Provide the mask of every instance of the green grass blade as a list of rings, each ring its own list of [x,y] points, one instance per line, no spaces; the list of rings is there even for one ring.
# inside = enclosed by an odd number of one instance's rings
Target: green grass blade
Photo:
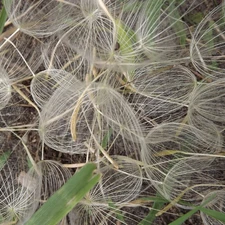
[[[204,201],[201,205],[196,207],[187,213],[180,217],[176,220],[169,224],[170,225],[181,225],[194,214],[198,211],[205,205],[211,201],[212,201],[212,199],[216,196],[214,195],[211,196]]]
[[[116,218],[121,222],[125,222],[124,216],[120,209],[118,209],[118,208],[112,201],[108,203],[108,204],[110,208],[113,212],[114,213]]]
[[[110,128],[107,132],[105,136],[103,138],[101,145],[103,149],[106,149],[109,142],[110,138],[112,134],[112,129]]]
[[[197,207],[193,209],[187,213],[180,217],[178,219],[168,225],[180,225],[182,224],[194,214],[198,211],[199,211],[199,207]]]
[[[87,163],[81,170],[71,177],[71,179],[67,181],[68,182],[54,194],[49,199],[31,218],[25,225],[35,225],[39,224],[44,225],[55,225],[59,223],[61,219],[65,217],[74,207],[97,183],[100,180],[101,174],[93,175],[93,171],[96,169],[96,165],[92,163]]]
[[[29,157],[27,155],[26,160],[27,158],[27,164],[29,169],[30,169],[34,166],[33,165]]]
[[[194,25],[198,24],[203,20],[204,16],[203,12],[197,12],[194,14],[192,14],[186,17],[186,20],[190,23]]]
[[[152,208],[149,213],[138,225],[151,225],[154,221],[156,217],[157,212],[161,209],[162,209],[163,206],[167,201],[161,197],[159,193],[157,193]]]
[[[0,156],[0,168],[1,170],[7,161],[10,155],[10,152],[5,152],[1,155]]]
[[[225,213],[209,209],[201,207],[200,210],[201,211],[211,217],[216,219],[217,220],[221,221],[221,222],[225,223]]]
[[[117,41],[119,45],[119,50],[121,55],[126,57],[126,61],[130,62],[134,62],[135,60],[135,58],[132,53],[133,53],[134,49],[133,50],[133,45],[136,41],[136,37],[134,31],[128,27],[119,20],[115,20],[117,31]]]
[[[180,44],[181,46],[185,46],[186,42],[187,35],[186,30],[185,24],[181,21],[182,16],[181,16],[179,11],[176,5],[174,4],[177,2],[173,1],[172,1],[167,9],[169,12],[170,13],[171,11],[171,15],[170,15],[173,19],[171,21],[173,24],[173,29],[176,33],[180,40]],[[176,22],[174,20],[175,18]]]
[[[157,27],[160,21],[161,11],[161,9],[163,5],[164,1],[162,0],[152,0],[154,1],[149,1],[146,6],[146,23],[147,27],[146,27],[148,31],[148,34],[152,34],[152,38],[150,35],[149,38],[149,39],[153,38],[155,34],[155,30],[157,30]]]
[[[208,29],[206,33],[205,33],[203,37],[204,43],[207,46],[208,50],[209,48],[208,53],[212,55],[213,51],[215,48],[216,43],[214,43],[215,40],[213,32],[215,28],[215,27],[219,26],[213,21],[209,21],[209,25],[210,29]],[[218,65],[217,60],[213,60],[209,66],[210,69],[218,69]]]
[[[5,23],[7,18],[7,14],[4,6],[3,6],[0,12],[0,34],[1,34],[4,28]]]

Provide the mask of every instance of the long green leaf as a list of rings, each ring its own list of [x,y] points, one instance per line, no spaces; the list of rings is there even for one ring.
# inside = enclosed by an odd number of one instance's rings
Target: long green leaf
[[[176,3],[176,1],[172,1],[168,7],[167,10],[171,13],[170,15],[173,19],[172,18],[171,22],[173,25],[173,29],[176,33],[179,38],[180,38],[180,42],[181,46],[185,46],[186,42],[186,38],[187,36],[185,24],[181,21],[182,16],[181,16],[179,11],[175,3]],[[174,20],[175,18],[175,22]]]
[[[180,225],[182,224],[189,218],[198,211],[204,206],[211,201],[212,201],[212,199],[216,196],[214,195],[211,196],[207,199],[199,206],[196,207],[187,213],[180,217],[176,220],[169,224],[170,225]]]
[[[118,208],[111,200],[108,204],[110,208],[114,213],[116,218],[121,222],[125,222],[123,214],[119,208]]]
[[[103,149],[106,149],[109,141],[112,134],[112,129],[110,128],[107,132],[102,141],[101,145]]]
[[[126,57],[126,61],[130,62],[134,62],[135,60],[135,58],[132,53],[133,53],[134,49],[133,48],[133,44],[136,40],[135,34],[133,30],[128,27],[119,20],[115,20],[117,31],[117,39],[119,46],[119,50],[121,55]]]
[[[5,152],[1,155],[0,156],[0,168],[1,170],[7,161],[11,153],[9,152]]]
[[[180,217],[176,220],[169,224],[170,225],[180,225],[182,224],[194,214],[199,210],[199,207],[197,207],[193,209],[187,213]]]
[[[55,225],[59,223],[61,219],[65,217],[74,207],[97,183],[100,179],[101,175],[99,174],[93,175],[93,171],[96,169],[96,165],[92,163],[88,163],[78,172],[67,181],[65,185],[61,188],[53,195],[49,199],[31,218],[25,225],[39,225],[37,224],[46,225]]]
[[[154,221],[156,217],[157,212],[162,208],[165,203],[166,202],[168,202],[165,199],[164,200],[158,192],[156,195],[156,198],[152,207],[152,208],[149,213],[138,225],[151,225]]]
[[[202,12],[196,12],[196,13],[188,15],[186,18],[186,22],[187,21],[192,24],[195,25],[200,23],[204,17],[204,13]]]
[[[0,12],[0,34],[1,34],[4,28],[5,23],[7,18],[7,14],[4,5]]]
[[[211,217],[216,219],[217,220],[221,221],[221,222],[225,223],[225,213],[209,209],[201,207],[200,210],[201,211]]]
[[[150,39],[155,36],[155,31],[157,27],[160,22],[161,15],[161,11],[164,1],[165,0],[153,0],[146,3],[146,23],[149,36],[148,38]]]

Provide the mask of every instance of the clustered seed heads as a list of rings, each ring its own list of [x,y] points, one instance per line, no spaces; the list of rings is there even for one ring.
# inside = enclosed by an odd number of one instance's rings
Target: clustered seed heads
[[[225,164],[224,152],[225,102],[224,58],[225,54],[225,5],[222,3],[203,16],[200,22],[191,27],[183,21],[186,17],[190,19],[189,13],[201,6],[206,1],[200,2],[183,0],[179,1],[105,0],[3,0],[8,16],[4,32],[0,38],[0,224],[25,224],[30,218],[74,173],[74,167],[79,167],[88,162],[95,162],[102,176],[99,182],[59,224],[76,225],[84,225],[137,224],[142,220],[141,215],[132,215],[131,210],[136,207],[149,207],[140,197],[147,197],[156,191],[175,206],[190,210],[212,198],[204,207],[225,213],[225,179],[223,171]],[[202,211],[200,214],[204,225],[218,225],[222,223],[210,217]],[[72,159],[70,164],[60,162],[61,156]]]

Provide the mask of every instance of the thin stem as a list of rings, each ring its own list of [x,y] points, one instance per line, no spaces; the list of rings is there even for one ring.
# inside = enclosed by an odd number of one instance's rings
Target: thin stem
[[[11,34],[8,38],[4,38],[5,40],[5,41],[0,47],[0,51],[6,44],[6,43],[10,41],[10,39],[11,39],[21,30],[18,28],[12,33],[14,34]]]
[[[30,71],[34,78],[35,76],[35,74],[34,73],[25,59],[22,54],[12,41],[11,42],[10,38],[4,38],[6,41],[3,45],[7,42],[9,42],[16,50],[19,54],[26,65]],[[1,50],[2,45],[0,48]]]

